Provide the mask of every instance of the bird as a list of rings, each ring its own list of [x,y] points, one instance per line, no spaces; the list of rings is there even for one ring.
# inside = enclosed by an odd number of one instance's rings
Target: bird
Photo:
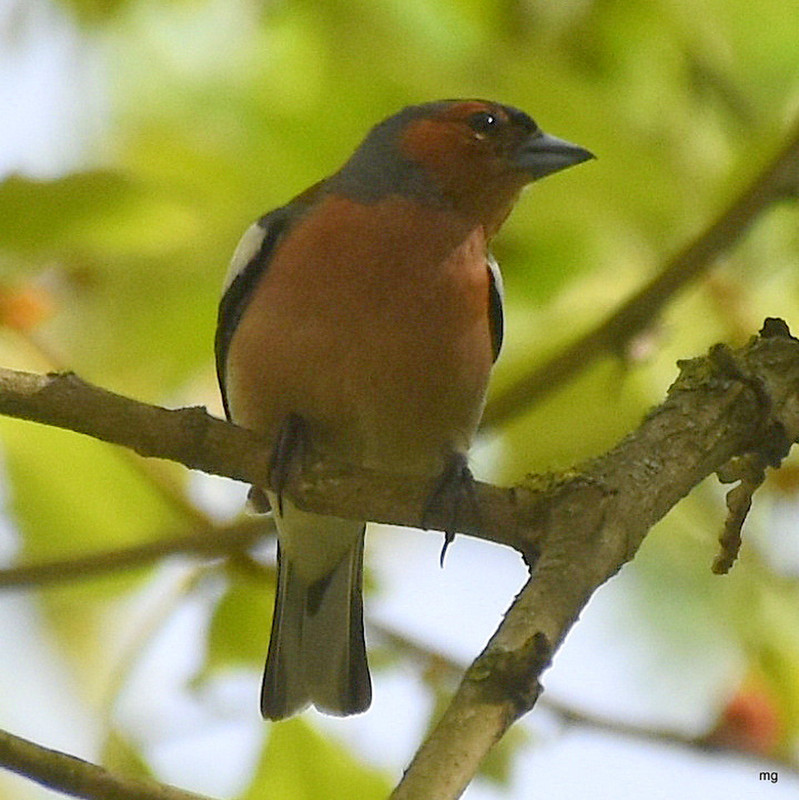
[[[500,271],[488,248],[525,185],[594,157],[587,149],[543,132],[530,116],[515,107],[482,99],[453,99],[410,105],[375,125],[341,168],[250,225],[235,248],[219,306],[215,344],[216,365],[226,418],[274,441],[268,487],[253,487],[251,496],[274,513],[278,543],[276,600],[261,692],[261,714],[272,721],[287,718],[313,705],[322,712],[342,716],[363,712],[370,706],[372,691],[364,638],[362,584],[365,523],[305,512],[283,495],[284,485],[306,450],[349,464],[395,474],[429,477],[434,487],[430,502],[451,495],[456,506],[471,480],[466,457],[482,413],[490,373],[503,339],[503,289]]]

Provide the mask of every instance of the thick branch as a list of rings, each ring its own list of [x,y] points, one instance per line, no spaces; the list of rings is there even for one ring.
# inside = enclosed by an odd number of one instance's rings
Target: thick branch
[[[263,486],[267,484],[270,443],[251,432],[211,416],[199,407],[168,410],[136,401],[91,385],[71,373],[39,375],[0,368],[0,413],[76,431],[132,449],[143,456],[170,459],[195,469]],[[418,525],[432,482],[412,476],[388,476],[338,463],[310,459],[300,476],[294,476],[287,492],[301,505],[318,512],[348,518],[403,525]],[[481,510],[480,520],[467,507],[458,526],[461,532],[515,547],[525,553],[531,544],[519,535],[525,521],[518,516],[520,507],[530,507],[529,492],[477,483],[477,495]],[[427,519],[432,527],[447,524],[445,510],[438,516],[432,511]]]
[[[626,344],[654,321],[662,309],[674,295],[708,268],[715,259],[738,241],[762,212],[775,202],[785,198],[799,196],[799,123],[789,134],[785,146],[729,205],[716,220],[673,256],[650,281],[616,309],[597,326],[490,400],[483,416],[482,427],[483,431],[494,430],[526,410],[533,402],[550,393],[602,355],[623,353]]]
[[[71,796],[91,800],[169,800],[210,800],[205,797],[153,781],[131,778],[114,774],[103,768],[70,755],[46,748],[4,731],[0,731],[0,765],[16,773],[31,779],[40,784]]]
[[[209,416],[203,408],[196,407],[171,410],[145,404],[86,383],[72,373],[33,374],[0,368],[0,413],[72,430],[108,442],[125,446],[146,457],[155,457],[178,461],[189,467],[242,480],[265,481],[268,447],[254,433]]]

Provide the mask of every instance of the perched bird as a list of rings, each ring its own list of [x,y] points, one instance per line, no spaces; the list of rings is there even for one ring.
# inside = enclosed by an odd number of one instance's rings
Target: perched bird
[[[278,533],[278,587],[261,698],[262,714],[280,720],[312,704],[331,715],[362,713],[371,703],[371,687],[364,642],[361,584],[365,524],[300,511],[280,493],[290,469],[306,445],[339,461],[399,474],[438,477],[439,491],[470,479],[465,457],[481,416],[490,370],[499,352],[503,332],[501,276],[487,248],[526,184],[593,157],[587,150],[542,132],[529,116],[515,108],[484,100],[447,100],[408,107],[375,126],[341,169],[251,225],[235,251],[220,305],[216,338],[216,363],[226,414],[235,423],[274,438],[270,485],[263,488],[275,515]]]

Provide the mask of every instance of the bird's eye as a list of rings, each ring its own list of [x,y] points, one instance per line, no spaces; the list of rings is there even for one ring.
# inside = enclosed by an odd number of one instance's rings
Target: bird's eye
[[[497,116],[487,111],[483,111],[472,114],[467,121],[470,127],[476,132],[482,134],[488,134],[498,131],[500,121]]]

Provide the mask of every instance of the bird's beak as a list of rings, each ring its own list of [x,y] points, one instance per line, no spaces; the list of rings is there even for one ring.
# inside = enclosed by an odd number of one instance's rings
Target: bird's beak
[[[595,157],[590,151],[567,141],[545,133],[539,130],[523,141],[514,159],[514,166],[530,175],[530,180],[536,180],[545,176],[591,159]]]

